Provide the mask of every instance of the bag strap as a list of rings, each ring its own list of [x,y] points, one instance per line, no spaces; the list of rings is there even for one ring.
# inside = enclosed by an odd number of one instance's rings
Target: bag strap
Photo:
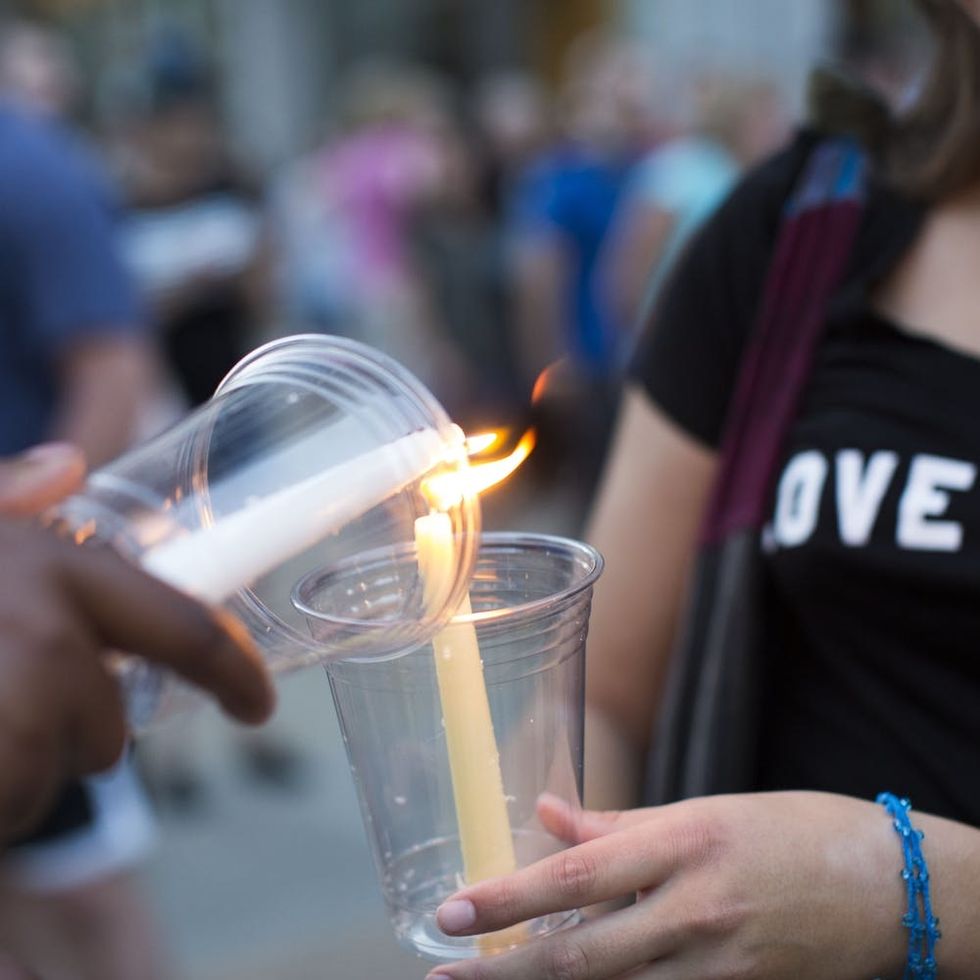
[[[789,428],[792,424],[823,333],[829,300],[842,281],[860,224],[866,198],[868,169],[866,156],[854,140],[830,139],[815,147],[786,206],[762,296],[757,323],[744,354],[721,445],[720,469],[702,530],[702,544],[716,544],[744,529],[761,529],[765,520],[774,476]]]

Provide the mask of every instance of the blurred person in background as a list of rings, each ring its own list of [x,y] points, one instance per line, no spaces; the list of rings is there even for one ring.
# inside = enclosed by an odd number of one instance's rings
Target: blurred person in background
[[[512,877],[463,889],[438,915],[451,936],[497,930],[529,918],[620,897],[632,904],[510,954],[436,968],[429,980],[520,980],[536,978],[691,980],[724,976],[764,980],[896,977],[973,980],[980,962],[980,933],[976,928],[980,873],[980,579],[980,437],[976,421],[980,408],[980,0],[917,0],[935,35],[932,63],[917,100],[898,116],[870,91],[821,74],[813,91],[817,125],[747,176],[691,243],[665,285],[635,358],[618,437],[589,535],[606,556],[606,573],[594,601],[589,644],[587,803],[608,812],[576,811],[547,798],[538,807],[545,826],[576,847]],[[725,717],[712,727],[691,723],[682,765],[708,783],[728,740],[746,752],[725,794],[634,810],[657,795],[643,773],[665,730],[654,726],[664,707],[701,711],[667,682],[678,640],[697,640],[728,711],[742,676],[723,668],[750,664],[739,630],[748,618],[759,643],[751,739]],[[772,419],[746,430],[744,412],[774,407],[765,392],[786,392],[791,423],[768,470],[752,441]],[[711,605],[698,604],[699,620],[682,617],[701,594],[688,581],[695,558],[727,560]],[[759,574],[761,604],[751,603],[731,569]],[[910,798],[915,811],[892,799],[888,813],[874,801],[882,790]],[[732,540],[757,563],[748,567],[725,545]],[[740,598],[727,621],[715,613]],[[767,390],[749,393],[761,370]],[[713,741],[707,761],[691,756]]]
[[[769,81],[743,78],[733,74],[700,78],[694,88],[694,123],[689,133],[664,142],[637,165],[620,205],[616,226],[603,259],[604,287],[620,321],[632,326],[649,309],[665,277],[689,238],[727,196],[742,172],[775,151],[789,136],[789,120],[777,88]]]
[[[525,391],[530,391],[540,372],[560,358],[562,369],[550,372],[550,421],[545,421],[536,466],[548,459],[582,510],[592,491],[604,454],[617,399],[623,351],[629,328],[601,288],[600,261],[624,190],[636,162],[649,151],[657,132],[653,73],[645,49],[599,32],[580,37],[567,56],[559,100],[560,131],[555,145],[531,164],[513,188],[507,213],[508,263],[515,304],[518,341]]]
[[[463,426],[516,425],[527,409],[528,393],[518,350],[518,334],[513,290],[509,288],[506,211],[516,184],[532,161],[547,150],[552,136],[548,96],[540,82],[527,73],[512,69],[499,71],[478,79],[468,104],[468,132],[461,133],[468,154],[471,183],[467,224],[450,225],[447,230],[459,229],[473,236],[469,250],[446,234],[439,242],[446,267],[463,266],[463,274],[453,278],[432,274],[436,302],[477,383],[475,403],[463,407]],[[424,230],[432,230],[431,222],[423,224]]]
[[[0,100],[0,455],[10,455],[52,437],[76,444],[93,467],[109,461],[129,445],[155,379],[155,367],[134,288],[117,254],[115,215],[108,182],[74,135],[55,118],[68,107],[61,97],[64,87],[49,80],[72,77],[73,71],[55,66],[66,50],[58,39],[33,26],[13,25],[2,31],[0,76],[10,87]],[[70,785],[34,834],[11,847],[1,866],[0,925],[3,945],[23,948],[25,961],[49,964],[52,977],[131,980],[132,976],[156,977],[153,927],[130,872],[147,851],[154,835],[149,813],[126,763],[97,779]]]
[[[351,337],[384,351],[409,368],[448,403],[464,395],[468,385],[464,363],[449,340],[412,249],[412,226],[421,211],[468,179],[447,93],[439,79],[420,67],[373,61],[356,66],[342,84],[339,128],[317,150],[285,171],[274,192],[274,238],[279,264],[278,286],[287,323]]]
[[[193,407],[209,399],[226,373],[253,345],[266,303],[267,262],[260,197],[228,148],[209,71],[202,55],[178,33],[163,32],[154,39],[149,52],[149,94],[147,107],[128,121],[128,137],[117,157],[127,200],[127,215],[123,229],[123,253],[148,301],[162,351],[187,405]]]
[[[446,406],[465,429],[515,424],[526,411],[528,393],[523,383],[517,357],[512,296],[507,287],[503,209],[515,181],[534,156],[545,147],[548,133],[546,98],[540,84],[524,73],[509,70],[481,78],[468,100],[443,130],[444,180],[420,204],[408,223],[409,243],[422,280],[427,286],[435,316],[432,327],[443,332],[465,363],[469,384],[458,392],[461,398]]]
[[[589,378],[604,379],[614,373],[625,330],[599,292],[596,269],[623,190],[636,162],[649,150],[654,131],[653,79],[643,49],[600,33],[580,37],[567,57],[559,104],[562,128],[557,145],[529,166],[514,189],[509,210],[512,268],[519,304],[526,379],[531,383],[541,370],[557,358],[567,356],[577,371]]]
[[[61,139],[70,144],[75,169],[90,182],[93,195],[104,201],[116,221],[122,215],[122,205],[119,190],[107,168],[101,146],[86,129],[76,123],[83,97],[82,77],[72,49],[67,39],[55,30],[31,21],[0,18],[0,97],[7,106],[19,108],[24,113],[47,120],[58,129]]]
[[[487,212],[497,221],[503,221],[515,184],[534,160],[546,153],[556,135],[552,128],[550,99],[542,84],[529,73],[513,70],[507,70],[489,74],[479,80],[472,95],[472,112],[476,138],[480,149],[481,190]]]

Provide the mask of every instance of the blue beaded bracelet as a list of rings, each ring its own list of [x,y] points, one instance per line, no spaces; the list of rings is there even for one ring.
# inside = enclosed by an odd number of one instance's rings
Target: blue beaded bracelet
[[[908,907],[902,921],[909,933],[907,961],[903,980],[935,980],[937,970],[934,948],[941,937],[938,918],[933,915],[930,894],[929,872],[919,844],[924,836],[923,831],[914,829],[908,816],[912,805],[908,799],[900,799],[890,793],[882,793],[876,798],[893,819],[894,826],[901,839],[905,865],[901,873],[907,887]]]

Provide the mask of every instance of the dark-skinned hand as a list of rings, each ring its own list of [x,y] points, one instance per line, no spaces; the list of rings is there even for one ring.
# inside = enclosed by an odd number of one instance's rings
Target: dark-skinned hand
[[[126,738],[124,711],[117,683],[107,667],[106,652],[120,649],[166,666],[215,696],[226,712],[244,723],[259,723],[268,717],[274,705],[274,690],[260,658],[244,629],[236,621],[143,573],[107,547],[80,547],[25,519],[74,490],[85,474],[84,459],[71,447],[51,445],[0,463],[0,843],[28,829],[42,814],[66,779],[105,770],[121,756]]]

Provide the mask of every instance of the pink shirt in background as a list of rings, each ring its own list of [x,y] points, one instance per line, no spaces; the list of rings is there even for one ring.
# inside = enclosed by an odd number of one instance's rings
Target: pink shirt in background
[[[331,210],[344,224],[351,253],[349,266],[362,288],[372,289],[401,284],[410,277],[409,251],[407,245],[407,224],[413,208],[437,183],[440,171],[440,155],[437,140],[430,135],[404,123],[377,125],[344,138],[321,153],[322,188],[332,206]]]

